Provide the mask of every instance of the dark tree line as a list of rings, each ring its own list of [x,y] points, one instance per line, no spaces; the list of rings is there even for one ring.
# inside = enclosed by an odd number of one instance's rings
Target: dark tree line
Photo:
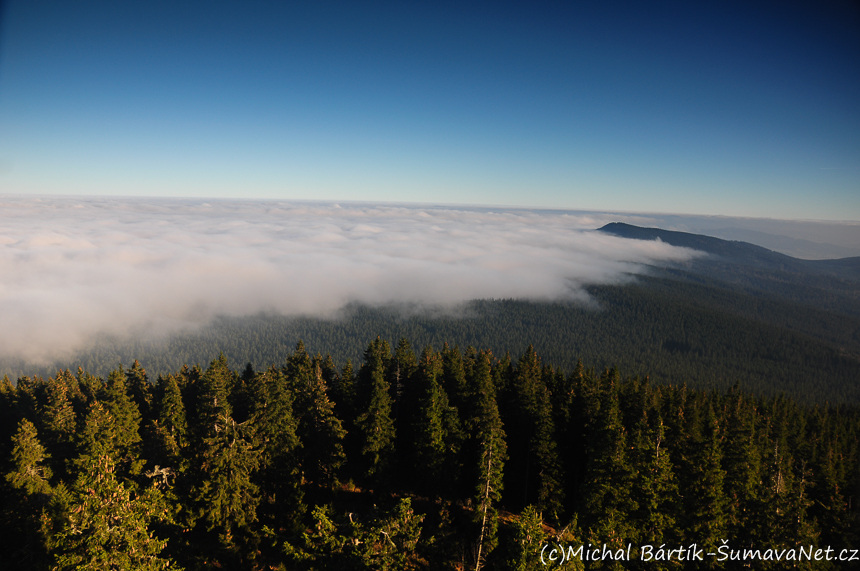
[[[725,391],[740,379],[744,389],[766,397],[784,393],[806,404],[860,404],[860,317],[849,313],[836,313],[764,294],[728,288],[700,278],[700,282],[641,276],[632,284],[589,288],[592,304],[520,300],[475,300],[458,309],[456,316],[444,313],[414,313],[406,315],[398,308],[350,306],[338,320],[270,315],[216,319],[204,329],[159,340],[139,338],[125,342],[108,339],[97,340],[87,351],[51,366],[37,367],[0,359],[0,374],[52,376],[58,369],[81,367],[105,378],[117,363],[141,359],[153,377],[173,371],[178,363],[206,362],[223,349],[238,365],[250,362],[260,370],[272,363],[283,363],[293,353],[295,339],[304,339],[309,349],[330,351],[335,363],[361,363],[369,330],[388,339],[408,338],[418,351],[429,344],[439,349],[446,340],[462,347],[492,347],[497,354],[521,352],[524,339],[532,343],[544,362],[572,371],[579,358],[599,370],[616,365],[628,375],[646,376],[662,384],[686,384],[695,389]]]
[[[379,337],[368,345],[360,364],[338,367],[330,357],[311,356],[300,342],[282,366],[232,371],[223,353],[206,368],[185,366],[152,382],[138,362],[98,379],[82,370],[0,383],[0,451],[3,455],[2,544],[6,568],[29,569],[420,569],[542,569],[538,552],[547,541],[576,545],[697,545],[714,550],[726,539],[734,547],[860,547],[860,410],[805,406],[785,397],[763,399],[738,390],[706,392],[623,377],[614,368],[597,372],[579,365],[569,374],[543,364],[531,346],[518,359],[449,346],[415,352],[404,338],[393,348]],[[668,568],[727,568],[714,562],[664,565]],[[837,569],[834,563],[811,561],[805,569]],[[782,568],[762,561],[758,568]],[[640,568],[664,568],[651,562]]]

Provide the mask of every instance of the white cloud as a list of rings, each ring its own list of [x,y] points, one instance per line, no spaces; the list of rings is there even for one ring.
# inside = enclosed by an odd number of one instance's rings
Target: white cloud
[[[617,282],[655,261],[689,259],[695,253],[658,242],[628,240],[590,231],[612,219],[598,214],[357,204],[323,204],[279,202],[146,199],[5,197],[0,203],[0,310],[4,322],[0,330],[0,353],[40,361],[80,349],[97,333],[131,335],[170,332],[205,323],[217,314],[242,315],[266,311],[293,314],[332,316],[347,303],[447,305],[478,298],[516,298],[549,299],[584,297],[583,285]]]

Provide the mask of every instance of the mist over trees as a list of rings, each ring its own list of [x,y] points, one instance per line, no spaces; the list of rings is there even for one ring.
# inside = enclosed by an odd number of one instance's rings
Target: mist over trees
[[[3,459],[2,544],[8,569],[200,569],[216,567],[238,569],[539,569],[541,547],[549,541],[572,545],[697,545],[715,550],[726,539],[733,548],[857,547],[860,536],[860,410],[806,405],[786,397],[759,397],[736,388],[704,392],[681,385],[658,385],[612,368],[595,370],[580,362],[567,372],[545,364],[532,346],[517,357],[448,345],[416,351],[406,338],[393,345],[376,337],[356,364],[310,354],[301,341],[283,363],[258,370],[249,365],[235,368],[222,353],[205,368],[184,366],[152,379],[138,361],[101,379],[82,369],[0,383],[0,450]],[[836,569],[833,563],[811,561],[807,569]],[[624,562],[624,568],[654,568],[654,563]],[[755,562],[759,569],[781,569],[779,562]],[[683,561],[672,568],[701,569],[703,564]],[[727,568],[709,558],[704,567]],[[582,568],[577,560],[565,568]]]
[[[263,369],[274,363],[284,363],[292,354],[296,339],[303,339],[310,351],[329,352],[337,364],[351,360],[358,367],[366,349],[366,331],[372,331],[387,339],[409,338],[419,353],[427,344],[439,348],[447,341],[465,347],[493,347],[497,353],[520,354],[530,342],[545,363],[572,372],[579,358],[598,369],[616,366],[628,375],[649,376],[655,383],[687,384],[692,388],[726,390],[739,381],[743,389],[771,397],[782,393],[809,404],[860,403],[860,386],[855,382],[860,374],[860,318],[707,284],[654,277],[623,286],[589,288],[592,304],[514,300],[477,300],[459,307],[457,313],[404,311],[397,307],[353,306],[338,319],[299,318],[271,315],[219,319],[205,329],[159,342],[105,340],[78,356],[55,363],[52,368],[2,362],[11,377],[39,374],[47,378],[60,369],[81,367],[95,375],[105,376],[120,363],[140,359],[155,375],[173,373],[177,363],[206,363],[222,349],[231,359]]]

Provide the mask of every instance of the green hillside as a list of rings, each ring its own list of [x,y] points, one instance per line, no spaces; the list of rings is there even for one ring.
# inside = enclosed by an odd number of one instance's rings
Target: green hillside
[[[458,307],[432,310],[403,307],[347,306],[337,319],[267,315],[219,318],[205,328],[159,340],[102,338],[86,351],[51,364],[38,366],[10,359],[0,363],[0,374],[8,374],[13,380],[22,375],[50,376],[60,369],[80,367],[103,377],[119,365],[138,360],[150,371],[157,374],[174,370],[177,363],[207,363],[223,350],[234,363],[250,363],[257,368],[284,362],[300,338],[312,353],[330,354],[336,364],[360,361],[368,338],[409,339],[418,347],[453,345],[518,354],[531,342],[547,363],[570,372],[580,361],[599,370],[616,365],[631,374],[648,375],[654,382],[722,390],[737,384],[754,393],[769,396],[785,393],[805,403],[860,403],[860,286],[856,259],[812,261],[800,260],[749,244],[690,234],[613,223],[599,230],[634,239],[656,239],[708,253],[690,262],[650,268],[647,274],[634,277],[625,285],[589,287],[590,301],[475,300]]]
[[[350,307],[339,320],[269,316],[218,319],[205,330],[174,337],[165,342],[101,343],[97,348],[65,362],[12,374],[51,374],[59,368],[82,366],[98,376],[138,358],[152,373],[172,371],[178,363],[206,363],[223,350],[234,363],[250,363],[257,368],[284,361],[300,338],[312,353],[330,353],[336,363],[360,360],[368,335],[389,339],[410,338],[417,347],[450,345],[469,346],[519,354],[530,341],[548,363],[570,372],[579,360],[598,369],[615,365],[632,374],[649,375],[655,382],[724,389],[738,383],[746,389],[766,396],[785,392],[804,402],[860,402],[860,319],[832,314],[823,310],[689,282],[659,278],[640,278],[632,285],[591,288],[592,304],[535,302],[516,300],[486,300],[469,302],[456,315],[405,314],[394,308]]]

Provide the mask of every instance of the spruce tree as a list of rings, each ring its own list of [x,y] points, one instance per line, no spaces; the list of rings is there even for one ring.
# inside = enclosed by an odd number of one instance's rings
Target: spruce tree
[[[231,417],[232,409],[229,402],[229,392],[233,382],[233,375],[229,368],[226,356],[221,352],[218,358],[212,361],[209,366],[196,383],[194,387],[196,395],[195,419],[196,434],[192,434],[196,440],[195,444],[199,446],[202,440],[213,435],[217,429],[218,424],[222,422],[223,417]]]
[[[448,396],[452,406],[460,410],[466,405],[470,391],[467,385],[464,363],[461,352],[457,346],[450,348],[446,342],[443,348],[441,355],[442,367],[440,379],[440,384],[443,388]]]
[[[761,455],[756,436],[756,418],[751,406],[748,405],[746,396],[740,393],[735,393],[729,398],[728,405],[727,436],[732,445],[725,450],[723,467],[726,471],[724,484],[728,505],[728,533],[730,537],[741,537],[750,538],[755,524],[750,518],[756,511],[761,493],[762,479]]]
[[[260,464],[255,480],[260,489],[261,505],[261,521],[276,529],[283,527],[294,528],[304,514],[303,497],[301,486],[300,462],[298,456],[301,444],[296,433],[297,423],[293,415],[293,397],[283,373],[280,369],[274,367],[256,375],[249,385],[254,398],[252,424],[255,428],[255,445],[260,453]]]
[[[47,404],[43,407],[40,417],[51,442],[58,444],[68,443],[72,441],[76,427],[76,415],[71,398],[69,384],[62,377],[50,380],[47,387]]]
[[[758,508],[752,525],[748,532],[753,541],[771,540],[775,545],[782,545],[786,542],[794,540],[793,534],[796,520],[789,505],[792,497],[795,485],[792,469],[793,460],[788,450],[783,423],[780,412],[773,409],[777,403],[772,402],[762,411],[765,421],[759,435],[764,446],[762,457],[762,481],[759,489]]]
[[[49,494],[51,490],[50,481],[52,474],[50,468],[42,464],[49,457],[45,449],[39,441],[35,426],[29,420],[23,419],[19,422],[19,427],[13,438],[12,461],[14,469],[6,475],[6,479],[14,489],[22,490],[27,496],[39,494]]]
[[[88,408],[84,427],[77,436],[77,442],[78,456],[73,462],[78,471],[88,469],[103,456],[109,456],[113,459],[122,456],[121,441],[122,437],[114,417],[106,407],[100,401],[94,401]]]
[[[233,375],[232,383],[229,392],[229,396],[233,417],[237,422],[241,423],[246,421],[252,413],[253,403],[253,398],[249,384],[253,381],[255,374],[253,367],[251,363],[247,363],[243,371],[240,375]]]
[[[547,560],[548,553],[544,550],[544,546],[566,546],[581,543],[566,529],[554,536],[548,533],[544,527],[540,512],[532,505],[525,507],[520,514],[511,524],[510,542],[507,548],[506,560],[502,568],[514,571],[538,571],[548,568],[548,564],[555,569],[573,571],[580,571],[584,569],[584,564],[579,558],[573,557],[562,562],[560,556],[555,563]]]
[[[477,571],[482,567],[485,560],[498,544],[498,515],[496,507],[501,500],[502,495],[504,468],[507,457],[507,450],[504,430],[497,406],[494,387],[492,383],[490,353],[482,353],[473,357],[469,373],[470,386],[473,388],[468,407],[470,413],[465,422],[466,431],[471,435],[469,445],[464,449],[471,452],[470,463],[470,483],[474,484],[474,495],[473,504],[475,508],[473,520],[478,526],[475,555]]]
[[[367,477],[373,486],[387,481],[394,452],[395,429],[391,414],[391,399],[389,391],[390,387],[385,375],[387,363],[390,358],[390,348],[387,342],[378,338],[366,349],[364,363],[360,371],[357,390],[358,414],[355,423],[358,435],[361,473]]]
[[[187,435],[188,429],[185,409],[179,385],[174,375],[169,374],[165,377],[159,377],[157,386],[156,415],[159,425],[170,434],[177,446],[181,448],[187,445]]]
[[[101,400],[115,423],[115,444],[116,455],[114,459],[122,468],[132,474],[137,473],[142,467],[141,463],[137,462],[141,440],[140,431],[141,416],[137,405],[129,394],[126,376],[120,367],[110,373],[108,380],[103,390],[103,395]]]
[[[149,421],[144,439],[145,456],[153,466],[158,466],[159,470],[169,469],[172,474],[181,474],[185,472],[187,467],[187,459],[185,455],[188,443],[187,436],[187,424],[184,405],[182,401],[180,390],[175,375],[169,374],[165,377],[159,376],[156,387],[152,410],[154,418]]]
[[[137,406],[144,421],[151,419],[151,406],[153,397],[152,392],[152,386],[148,379],[145,369],[141,365],[138,360],[135,360],[130,368],[126,370],[126,384],[129,394],[132,398]]]
[[[447,397],[437,380],[441,371],[441,359],[434,352],[430,346],[422,352],[413,382],[417,405],[411,418],[411,424],[409,432],[413,438],[412,442],[405,443],[404,450],[410,450],[411,481],[415,482],[418,491],[427,495],[445,492],[444,488],[447,481],[445,472],[446,464],[446,443],[447,435],[445,418],[448,408]]]
[[[237,546],[237,535],[241,535],[244,540],[249,534],[251,524],[257,521],[256,511],[259,500],[258,488],[252,478],[259,465],[260,453],[253,445],[253,438],[247,425],[238,425],[230,416],[222,415],[212,427],[210,434],[203,441],[198,466],[200,478],[191,493],[195,509],[194,517],[206,526],[207,531],[216,533],[221,546],[233,552]]]
[[[720,544],[720,540],[727,538],[728,516],[728,502],[725,493],[725,472],[722,467],[723,455],[722,435],[718,417],[714,412],[712,404],[708,403],[708,408],[703,430],[700,437],[687,443],[688,452],[684,462],[685,483],[682,521],[688,540],[693,541],[711,552],[716,552]]]
[[[168,541],[154,537],[151,527],[154,522],[169,523],[172,519],[171,512],[158,488],[153,484],[138,495],[132,492],[118,480],[115,474],[116,467],[111,456],[93,457],[89,466],[79,472],[70,509],[49,542],[58,570],[73,570],[137,569],[151,571],[176,568],[169,559],[159,556]]]
[[[4,531],[0,536],[0,549],[4,557],[4,568],[26,570],[47,568],[48,560],[40,518],[53,493],[50,481],[52,474],[45,462],[49,455],[39,441],[35,426],[26,419],[22,419],[15,434],[12,438],[11,471],[5,475],[5,480],[0,487],[0,522]]]
[[[852,513],[847,509],[846,491],[850,492],[850,488],[846,490],[843,479],[844,467],[844,456],[840,452],[839,441],[831,434],[826,434],[818,445],[819,449],[811,467],[817,475],[816,485],[804,491],[814,503],[810,508],[810,512],[816,516],[821,528],[824,541],[840,544],[848,545],[852,535],[858,534],[851,530],[852,516],[856,517],[856,508]],[[855,464],[854,478],[860,479],[860,468]],[[828,424],[833,421],[828,418]]]
[[[506,475],[506,498],[513,500],[512,505],[524,505],[534,504],[551,518],[560,517],[564,495],[561,471],[554,431],[550,394],[542,378],[540,360],[530,345],[519,361],[507,386],[506,403],[508,433],[509,437],[508,448],[511,459]]]
[[[75,377],[81,393],[85,402],[89,403],[97,399],[102,388],[102,382],[101,378],[92,375],[85,371],[80,367],[78,367]]]
[[[652,545],[673,542],[678,539],[675,515],[679,499],[677,485],[666,439],[666,428],[659,415],[653,425],[649,425],[647,412],[643,410],[643,414],[637,426],[632,453],[632,462],[636,470],[633,488],[636,505],[636,510],[630,514],[636,525],[639,543]]]
[[[328,397],[326,384],[322,376],[321,358],[315,362],[311,359],[300,340],[294,353],[287,361],[284,374],[295,396],[293,410],[297,423],[296,433],[303,446],[299,453],[304,477],[317,485],[325,487],[330,486],[336,480],[337,472],[345,460],[342,443],[345,433],[340,421],[334,414],[334,406]]]
[[[0,457],[6,458],[11,450],[8,437],[16,432],[19,418],[16,387],[12,385],[7,375],[4,375],[0,382]]]
[[[355,375],[351,361],[347,360],[340,374],[334,380],[331,386],[330,394],[334,403],[336,414],[344,423],[347,429],[353,425],[356,415]]]
[[[392,397],[392,415],[395,421],[398,434],[403,424],[403,419],[408,423],[408,415],[409,403],[405,402],[410,391],[411,380],[418,367],[415,355],[407,339],[401,338],[398,343],[393,356],[388,365],[388,374]]]
[[[601,383],[604,388],[602,392],[602,404],[594,424],[588,434],[587,460],[588,464],[583,492],[585,498],[583,516],[588,541],[597,544],[605,543],[615,549],[621,548],[636,538],[639,531],[630,518],[638,508],[634,498],[635,471],[628,452],[629,436],[622,422],[617,386],[620,380],[617,370],[605,371]]]
[[[13,403],[19,418],[24,417],[34,420],[36,425],[43,434],[42,441],[50,450],[51,438],[46,432],[48,428],[43,412],[48,403],[46,395],[48,384],[40,377],[21,376],[16,382]]]

